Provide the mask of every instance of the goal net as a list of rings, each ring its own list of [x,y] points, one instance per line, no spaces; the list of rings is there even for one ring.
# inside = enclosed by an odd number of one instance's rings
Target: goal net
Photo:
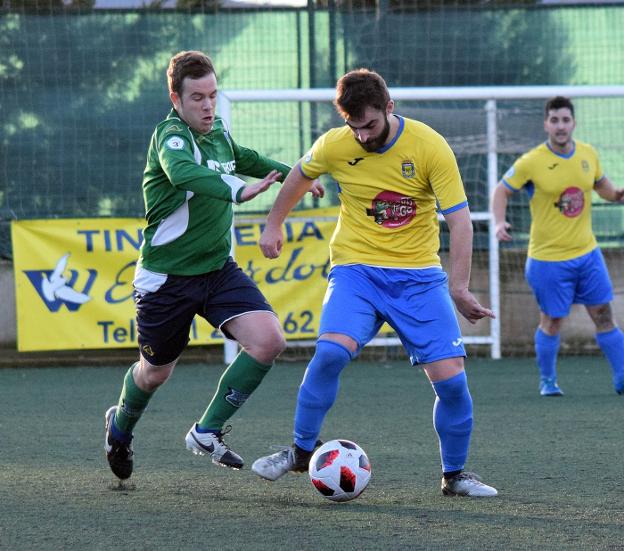
[[[599,152],[603,168],[615,183],[624,181],[624,148],[621,129],[624,122],[624,86],[537,86],[524,87],[392,88],[390,93],[396,102],[395,112],[424,122],[445,136],[456,155],[470,204],[475,232],[471,289],[482,303],[492,307],[498,315],[495,320],[484,320],[473,326],[461,320],[466,342],[476,353],[498,358],[502,352],[513,354],[529,353],[533,345],[533,337],[539,314],[530,290],[524,279],[524,270],[530,221],[527,195],[522,193],[515,194],[509,204],[508,219],[513,227],[513,242],[499,246],[493,234],[493,224],[488,206],[491,190],[515,159],[544,140],[543,107],[545,99],[558,94],[574,97],[577,121],[576,137],[595,146]],[[290,159],[299,157],[324,130],[341,124],[331,103],[334,96],[334,89],[308,90],[263,90],[227,91],[220,99],[220,112],[229,122],[235,135],[244,141],[248,132],[253,132],[254,142],[275,156]],[[624,209],[620,206],[604,202],[596,194],[593,206],[595,232],[609,264],[615,290],[615,309],[621,311],[624,282],[620,276],[624,271]],[[593,351],[595,346],[589,318],[574,306],[569,323],[564,326],[563,352],[582,353]],[[268,193],[261,201],[238,207],[238,217],[253,217],[269,210],[273,199]],[[321,202],[307,196],[298,208],[324,207],[338,204],[334,186],[328,185],[330,192]],[[442,260],[446,264],[448,248],[448,231],[442,222]],[[374,344],[392,347],[400,343],[391,334],[375,340]],[[282,148],[275,148],[281,134],[298,137],[296,141],[284,139]],[[249,120],[253,111],[254,130],[237,122]]]

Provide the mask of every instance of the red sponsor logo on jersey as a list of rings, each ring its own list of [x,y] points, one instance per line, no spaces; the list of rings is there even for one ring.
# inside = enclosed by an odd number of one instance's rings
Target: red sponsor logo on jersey
[[[580,215],[584,207],[584,194],[582,190],[576,187],[569,187],[561,194],[558,201],[554,204],[564,216],[572,218]]]
[[[413,198],[404,196],[398,193],[390,191],[383,191],[376,196],[373,200],[370,209],[366,209],[366,215],[373,216],[376,224],[391,228],[399,227],[408,224],[414,217],[416,213],[416,204]]]

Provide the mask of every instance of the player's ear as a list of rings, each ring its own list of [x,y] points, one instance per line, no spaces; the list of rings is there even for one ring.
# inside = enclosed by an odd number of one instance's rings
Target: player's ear
[[[170,99],[176,110],[178,110],[181,103],[179,95],[174,91],[169,92]]]
[[[392,114],[392,113],[394,109],[394,102],[393,100],[389,100],[386,107],[386,114],[388,115]]]

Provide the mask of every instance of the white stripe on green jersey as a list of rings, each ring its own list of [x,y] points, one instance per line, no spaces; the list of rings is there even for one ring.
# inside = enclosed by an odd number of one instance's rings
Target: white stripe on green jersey
[[[239,202],[244,183],[235,173],[262,179],[272,170],[279,170],[284,178],[290,169],[288,165],[267,158],[250,149],[236,144],[220,118],[216,118],[212,130],[206,134],[199,134],[193,130],[172,110],[167,119],[158,124],[151,138],[142,185],[146,211],[146,228],[138,266],[160,274],[195,275],[220,269],[230,254],[233,217],[233,204]]]

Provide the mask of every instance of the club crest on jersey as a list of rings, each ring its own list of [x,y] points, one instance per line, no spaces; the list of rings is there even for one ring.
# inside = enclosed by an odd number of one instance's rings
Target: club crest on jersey
[[[411,222],[416,213],[416,203],[412,197],[407,197],[392,191],[383,191],[376,196],[373,200],[370,208],[366,210],[367,216],[372,216],[376,224],[389,228],[394,228],[406,225]]]
[[[554,205],[564,216],[572,218],[580,215],[584,207],[584,195],[582,190],[576,187],[569,187],[561,194],[558,201]]]
[[[585,172],[589,172],[590,168],[589,162],[586,160],[582,160],[581,162],[582,170]]]
[[[166,142],[166,147],[171,150],[182,150],[184,147],[184,141],[181,137],[177,136],[171,136]]]
[[[415,167],[412,161],[403,161],[401,167],[401,169],[403,177],[408,178],[414,178],[415,176]]]

